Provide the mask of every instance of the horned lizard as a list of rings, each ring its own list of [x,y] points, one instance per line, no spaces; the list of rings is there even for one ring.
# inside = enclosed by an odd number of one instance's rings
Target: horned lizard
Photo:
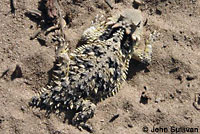
[[[82,38],[84,44],[71,53],[69,53],[69,49],[64,37],[60,36],[60,44],[56,51],[56,59],[51,82],[42,92],[39,97],[33,97],[30,104],[34,106],[44,108],[50,112],[59,112],[63,110],[73,110],[76,111],[71,123],[79,128],[90,127],[86,123],[88,119],[92,118],[94,115],[96,104],[108,97],[115,95],[118,91],[122,82],[126,80],[127,73],[130,59],[133,58],[147,64],[151,62],[152,47],[150,43],[146,41],[144,50],[140,50],[138,47],[140,44],[140,38],[142,35],[143,22],[141,12],[135,9],[126,9],[103,21],[98,17],[89,28],[84,31]]]

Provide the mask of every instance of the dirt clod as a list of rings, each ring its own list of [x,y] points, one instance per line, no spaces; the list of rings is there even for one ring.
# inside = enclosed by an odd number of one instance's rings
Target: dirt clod
[[[16,67],[14,71],[11,76],[11,80],[13,80],[17,78],[21,78],[22,76],[22,71],[20,66],[18,65],[16,65]]]

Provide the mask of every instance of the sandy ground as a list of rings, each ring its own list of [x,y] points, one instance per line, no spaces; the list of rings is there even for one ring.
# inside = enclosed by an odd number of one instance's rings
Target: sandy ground
[[[152,64],[147,67],[143,67],[143,65],[135,61],[131,61],[128,78],[117,95],[106,100],[98,104],[95,116],[88,121],[93,127],[96,134],[142,134],[145,126],[149,128],[148,133],[154,133],[149,131],[154,128],[167,128],[169,133],[171,127],[194,128],[198,128],[198,133],[200,133],[200,119],[198,107],[200,107],[200,97],[196,97],[196,102],[194,107],[195,97],[200,91],[200,0],[144,0],[144,5],[140,7],[143,15],[147,20],[147,24],[145,27],[146,34],[156,30],[157,32],[157,37],[153,44],[153,51]],[[47,42],[35,40],[30,40],[30,36],[37,30],[37,26],[36,22],[25,15],[26,9],[37,9],[39,0],[14,0],[16,10],[15,13],[11,13],[10,5],[10,1],[6,0],[1,0],[0,3],[0,97],[0,134],[85,134],[89,132],[85,131],[80,131],[75,127],[70,125],[67,120],[52,114],[49,118],[45,117],[45,111],[41,111],[37,109],[30,108],[28,104],[32,96],[36,94],[41,87],[45,86],[48,81],[50,71],[53,66],[55,45],[51,42]],[[83,30],[87,28],[94,17],[98,14],[109,14],[112,12],[108,5],[102,0],[62,0],[62,8],[68,23],[68,37],[71,49],[75,48]],[[111,0],[114,8],[133,8],[132,0]],[[15,72],[16,65],[20,68]],[[114,117],[118,117],[112,121],[111,121]]]

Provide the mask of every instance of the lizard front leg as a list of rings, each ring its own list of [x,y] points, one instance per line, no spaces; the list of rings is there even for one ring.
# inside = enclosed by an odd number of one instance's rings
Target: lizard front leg
[[[151,43],[152,41],[151,37],[145,41],[145,49],[143,50],[139,48],[139,45],[141,44],[136,44],[136,45],[133,49],[132,58],[145,64],[150,64],[151,60],[152,52],[152,47]]]

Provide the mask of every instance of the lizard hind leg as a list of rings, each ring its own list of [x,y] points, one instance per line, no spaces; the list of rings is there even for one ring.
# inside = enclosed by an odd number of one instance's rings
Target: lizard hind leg
[[[77,126],[80,130],[85,129],[92,132],[93,130],[91,126],[86,123],[86,121],[94,116],[94,112],[96,107],[96,105],[89,100],[81,100],[80,104],[79,102],[79,106],[78,111],[80,111],[76,113],[72,120],[72,125]]]
[[[99,36],[103,34],[107,27],[106,25],[105,18],[102,14],[102,16],[97,15],[93,21],[92,22],[91,26],[84,31],[82,35],[81,40],[82,42],[86,42],[88,44],[93,42],[99,38]]]

